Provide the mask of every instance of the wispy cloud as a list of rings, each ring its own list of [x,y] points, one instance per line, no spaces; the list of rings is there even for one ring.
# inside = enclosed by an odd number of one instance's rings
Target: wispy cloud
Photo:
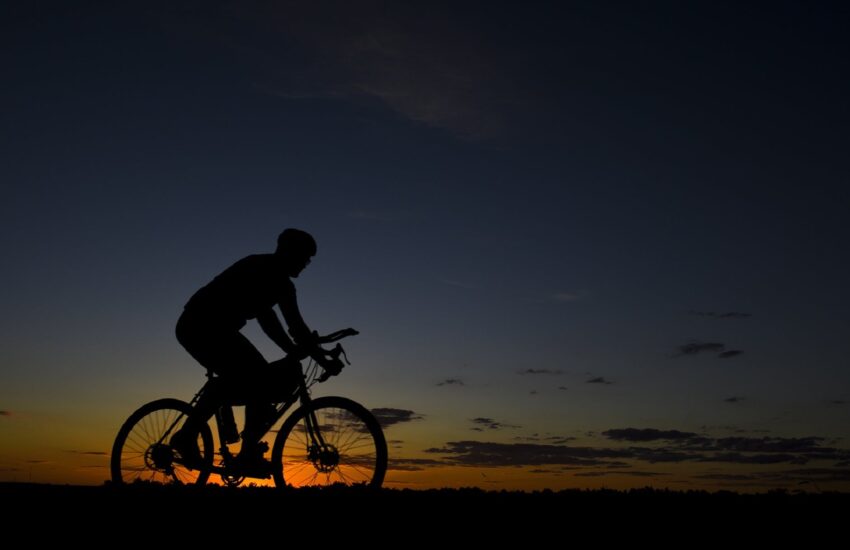
[[[693,356],[708,353],[714,354],[721,359],[726,359],[738,356],[744,353],[742,350],[725,350],[725,344],[718,342],[705,342],[693,341],[677,347],[671,357]]]
[[[741,396],[732,396],[724,399],[722,400],[726,403],[732,403],[730,404],[738,403],[744,400],[745,398]]]
[[[712,342],[701,342],[695,341],[680,346],[676,348],[677,353],[673,356],[691,356],[707,352],[714,353],[718,353],[723,351],[725,347],[724,343]]]
[[[610,385],[614,382],[607,380],[605,377],[599,376],[587,380],[586,383],[591,384],[595,384]]]
[[[203,39],[213,38],[251,69],[259,88],[277,97],[298,100],[306,98],[353,101],[369,97],[409,120],[433,128],[444,129],[463,139],[480,140],[505,135],[508,122],[527,106],[521,91],[524,81],[516,75],[524,69],[517,52],[504,46],[498,29],[488,29],[474,14],[453,10],[450,18],[442,8],[422,10],[405,3],[388,4],[377,1],[316,0],[311,2],[272,2],[246,0],[236,3],[199,3],[191,8],[193,17],[176,8],[169,26],[194,33]]]
[[[8,410],[0,410],[0,416],[9,417],[7,416],[12,416],[12,412]]]
[[[518,372],[518,374],[523,375],[562,375],[563,371],[556,369],[537,369],[529,368]]]
[[[698,479],[725,481],[748,481],[758,479],[757,475],[743,474],[733,474],[713,473],[708,474],[701,474],[693,476]]]
[[[446,466],[446,463],[442,461],[433,459],[413,458],[399,458],[391,456],[388,462],[388,470],[405,471],[421,471],[428,468]]]
[[[536,433],[529,435],[512,437],[514,441],[537,442],[545,442],[548,444],[552,444],[556,445],[563,444],[576,439],[575,437],[554,435],[552,436],[543,437]]]
[[[425,449],[427,453],[444,455],[444,460],[452,464],[483,467],[515,466],[566,465],[576,465],[593,466],[606,465],[611,462],[607,459],[632,456],[628,451],[609,449],[595,449],[584,447],[569,447],[565,446],[525,443],[504,443],[469,441],[447,442],[444,447]]]
[[[467,385],[460,379],[454,378],[449,378],[437,383],[436,385],[439,386],[455,385],[459,386],[463,386]]]
[[[735,311],[725,312],[703,311],[692,311],[694,310],[688,312],[689,314],[702,317],[706,317],[720,319],[742,319],[752,317],[753,314]]]
[[[498,422],[491,418],[485,417],[478,417],[469,420],[475,425],[473,429],[477,429],[480,430],[484,428],[491,430],[498,430],[508,428],[516,429],[521,427],[520,426],[506,423]]]
[[[376,408],[371,410],[375,417],[384,429],[394,425],[423,419],[423,415],[416,413],[411,410],[392,408]]]
[[[695,433],[691,432],[684,432],[676,430],[663,430],[648,428],[641,429],[633,428],[624,428],[622,429],[612,429],[602,432],[602,435],[612,440],[638,442],[644,442],[661,440],[676,441],[688,440],[699,436]]]
[[[801,465],[816,461],[830,461],[833,465],[850,464],[850,449],[825,446],[826,439],[814,436],[793,438],[775,437],[724,437],[716,438],[691,432],[650,428],[618,428],[604,431],[602,436],[611,441],[628,444],[622,447],[600,446],[570,446],[565,444],[569,438],[543,440],[538,434],[514,437],[514,443],[475,441],[451,441],[440,447],[425,449],[426,453],[443,455],[442,460],[449,464],[484,467],[507,466],[546,466],[605,467],[609,469],[620,469],[643,463],[656,464],[689,462],[695,464],[740,464],[755,467],[785,464],[790,465]]]
[[[600,477],[610,475],[621,475],[637,477],[655,477],[671,475],[667,473],[649,471],[627,470],[596,470],[598,471],[580,472],[574,475],[578,477]]]

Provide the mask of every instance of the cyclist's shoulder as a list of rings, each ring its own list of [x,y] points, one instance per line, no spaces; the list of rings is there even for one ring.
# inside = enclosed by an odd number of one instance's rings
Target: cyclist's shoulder
[[[276,289],[273,291],[287,295],[295,293],[295,285],[285,271],[285,267],[281,262],[279,256],[272,254],[255,254],[244,257],[233,265],[231,270],[239,273],[238,277],[250,283],[258,285],[258,289]]]
[[[234,263],[229,269],[233,270],[252,271],[263,272],[280,270],[280,263],[274,254],[253,254],[244,257]]]

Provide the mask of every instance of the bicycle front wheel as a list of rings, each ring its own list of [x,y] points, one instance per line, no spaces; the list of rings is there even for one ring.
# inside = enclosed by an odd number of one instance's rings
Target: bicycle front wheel
[[[213,439],[210,427],[204,424],[199,435],[198,444],[203,463],[201,470],[191,469],[183,465],[170,445],[170,439],[182,426],[192,409],[189,404],[179,400],[167,398],[154,401],[143,406],[133,413],[120,429],[113,446],[111,458],[112,481],[117,484],[139,482],[190,484],[204,484],[209,477],[214,455]]]
[[[272,455],[275,485],[279,487],[321,486],[339,484],[351,486],[359,485],[377,488],[381,486],[387,469],[387,446],[380,424],[366,408],[349,399],[341,397],[321,397],[296,410],[283,424],[275,440]]]

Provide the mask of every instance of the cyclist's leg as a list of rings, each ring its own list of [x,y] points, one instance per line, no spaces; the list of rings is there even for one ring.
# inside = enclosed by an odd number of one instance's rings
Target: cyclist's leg
[[[275,418],[276,408],[275,404],[290,399],[303,379],[300,361],[288,356],[276,361],[262,364],[258,361],[250,362],[250,368],[246,369],[244,380],[245,387],[246,417],[245,431],[243,433],[243,448],[259,441],[267,432],[270,424]]]
[[[208,322],[202,317],[184,311],[177,323],[176,334],[178,340],[191,356],[203,366],[219,375],[214,384],[207,384],[183,426],[170,441],[172,445],[184,459],[185,463],[191,463],[200,457],[197,448],[197,436],[215,413],[230,393],[230,372],[239,364],[244,337],[236,329],[223,329]]]
[[[226,331],[211,326],[195,315],[185,311],[177,322],[176,333],[178,341],[197,362],[206,368],[220,375],[224,374],[229,365],[226,358],[230,355],[228,341],[233,338],[231,334],[239,334],[238,331]],[[186,429],[198,424],[207,423],[214,413],[222,399],[222,384],[213,385],[209,384],[204,392],[196,403],[189,421],[186,424]]]

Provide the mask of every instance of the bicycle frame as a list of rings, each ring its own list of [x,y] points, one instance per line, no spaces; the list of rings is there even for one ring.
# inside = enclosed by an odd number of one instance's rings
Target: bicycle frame
[[[314,384],[323,380],[314,378],[308,385],[308,375],[303,368],[298,381],[298,386],[288,398],[279,403],[275,404],[275,412],[263,427],[261,439],[266,436],[274,425],[281,420],[295,403],[299,402],[310,411],[305,422],[309,439],[315,445],[319,448],[325,447],[325,441],[318,427],[318,422],[313,410],[309,409],[312,399],[309,388]],[[223,436],[224,430],[220,414],[214,415],[218,434],[218,450],[223,459],[222,465],[213,465],[209,472],[225,476],[231,475],[244,476],[243,472],[232,472],[228,464],[233,457]],[[218,378],[209,370],[207,374],[209,379],[188,404],[194,408],[200,398]],[[181,422],[182,416],[175,420],[174,425],[165,433],[169,433]],[[235,406],[226,402],[223,406]],[[225,397],[224,402],[228,401]]]

